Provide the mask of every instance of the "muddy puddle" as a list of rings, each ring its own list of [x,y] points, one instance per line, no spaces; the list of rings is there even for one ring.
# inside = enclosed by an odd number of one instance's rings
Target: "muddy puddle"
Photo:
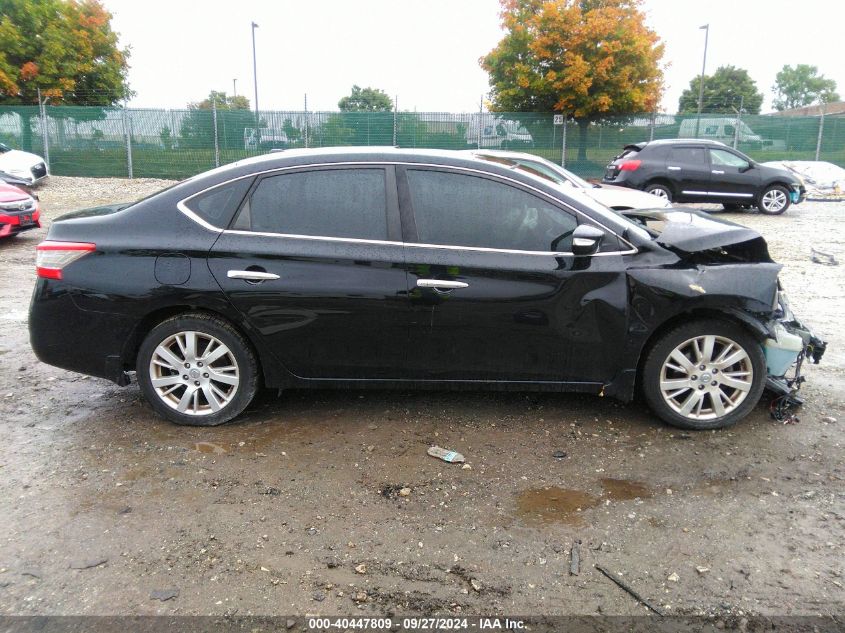
[[[572,525],[581,525],[584,521],[584,512],[597,506],[605,500],[620,501],[651,498],[652,492],[643,482],[606,478],[601,480],[602,494],[597,496],[581,490],[565,489],[555,486],[526,490],[519,494],[517,501],[517,515],[529,523],[562,523]]]

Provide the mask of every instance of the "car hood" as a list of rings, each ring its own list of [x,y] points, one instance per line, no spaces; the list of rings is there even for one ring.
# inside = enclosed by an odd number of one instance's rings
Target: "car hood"
[[[605,184],[585,190],[587,194],[605,206],[612,208],[651,209],[667,208],[671,205],[668,200],[645,192],[630,188]]]
[[[26,200],[32,198],[26,192],[14,186],[0,182],[0,203],[13,202],[22,200]]]
[[[9,171],[14,169],[21,170],[27,170],[36,165],[44,162],[44,159],[37,155],[31,153],[18,150],[11,150],[0,154],[0,170]]]
[[[697,210],[667,209],[669,210],[633,210],[620,212],[625,216],[643,225],[652,233],[654,242],[671,250],[684,254],[698,253],[715,250],[723,254],[729,254],[747,261],[771,261],[765,241],[759,233],[753,230],[731,222],[713,217]]]

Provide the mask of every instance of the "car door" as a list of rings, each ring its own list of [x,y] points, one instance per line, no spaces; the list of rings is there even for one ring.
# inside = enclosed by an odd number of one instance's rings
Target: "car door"
[[[735,202],[740,203],[753,201],[760,183],[760,175],[758,170],[752,168],[751,164],[747,159],[736,153],[727,149],[717,148],[709,148],[708,151],[711,170],[709,196],[713,201]]]
[[[229,230],[224,230],[208,255],[210,270],[228,298],[291,374],[305,378],[338,379],[402,378],[407,343],[409,310],[393,168],[388,166],[327,166],[286,170],[259,176],[247,195]]]
[[[585,218],[551,199],[510,179],[457,170],[408,166],[398,170],[412,318],[411,322],[409,368],[419,379],[458,381],[536,381],[593,383],[608,380],[616,363],[614,351],[624,346],[626,293],[624,269],[618,238],[607,232],[602,253],[591,257],[574,257],[571,253],[571,233]]]
[[[676,197],[689,200],[705,200],[709,191],[710,171],[704,148],[700,146],[676,146],[669,148],[666,160],[666,174],[671,183]]]

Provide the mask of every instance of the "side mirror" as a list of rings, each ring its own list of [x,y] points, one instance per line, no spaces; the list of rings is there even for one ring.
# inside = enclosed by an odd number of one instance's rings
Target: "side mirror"
[[[580,224],[574,231],[572,235],[572,251],[575,256],[587,256],[595,254],[598,250],[605,235],[605,233],[594,226],[587,224]]]

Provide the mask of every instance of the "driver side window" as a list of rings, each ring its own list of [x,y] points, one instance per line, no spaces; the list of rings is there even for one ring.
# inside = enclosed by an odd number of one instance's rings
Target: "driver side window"
[[[576,217],[536,196],[511,186],[485,178],[441,171],[409,169],[406,174],[420,243],[429,244],[547,252],[571,252],[571,235],[578,223]]]

